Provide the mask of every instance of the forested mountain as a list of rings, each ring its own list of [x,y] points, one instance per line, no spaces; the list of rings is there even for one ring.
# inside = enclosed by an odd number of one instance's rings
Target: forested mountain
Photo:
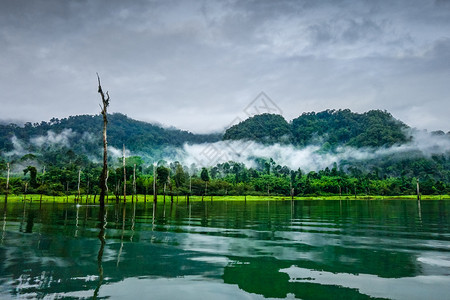
[[[151,189],[153,177],[153,163],[157,162],[158,188],[161,193],[166,182],[178,192],[185,193],[190,190],[192,181],[192,193],[200,195],[205,192],[205,182],[209,182],[207,191],[216,195],[233,194],[269,194],[289,195],[294,187],[295,195],[346,194],[360,193],[390,195],[410,194],[415,192],[417,179],[420,178],[422,193],[439,194],[450,191],[450,134],[439,131],[431,133],[414,131],[385,111],[376,110],[361,114],[354,113],[349,110],[328,110],[317,113],[305,113],[288,123],[281,115],[262,114],[252,117],[228,129],[224,134],[200,135],[134,120],[122,114],[109,115],[108,135],[109,149],[109,182],[117,192],[124,183],[121,156],[122,144],[128,150],[126,162],[127,190],[132,188],[131,176],[136,165],[137,191],[144,194]],[[97,181],[101,171],[102,121],[101,116],[82,115],[21,126],[15,125],[0,125],[0,193],[5,192],[7,169],[11,169],[11,192],[44,193],[58,195],[76,193],[79,174],[85,192],[97,192]],[[223,154],[229,161],[209,161],[204,169],[199,161],[206,158],[213,158]],[[245,144],[241,152],[230,140],[246,139],[258,142]],[[215,144],[197,145],[205,142],[220,142]]]
[[[327,143],[331,146],[342,145],[346,145],[356,147],[374,147],[391,146],[395,144],[402,144],[406,142],[410,139],[405,130],[408,126],[396,119],[389,113],[385,111],[374,110],[361,114],[346,110],[328,110],[317,113],[313,112],[303,114],[289,123],[281,116],[268,114],[258,115],[248,119],[230,128],[225,132],[224,139],[232,140],[243,139],[253,140],[264,143],[291,143],[298,146],[305,146],[312,143],[319,143],[323,144]]]
[[[0,125],[0,152],[14,151],[15,146],[13,141],[22,142],[23,150],[32,152],[38,147],[41,149],[46,146],[50,147],[54,144],[70,145],[73,150],[85,150],[85,152],[96,152],[101,145],[102,119],[101,115],[79,115],[61,119],[52,118],[49,122],[33,123],[27,123],[22,127],[13,124],[5,125]],[[212,142],[220,140],[222,136],[221,134],[194,134],[190,132],[176,129],[169,129],[156,125],[132,119],[122,114],[116,113],[108,116],[109,121],[108,128],[108,145],[121,149],[123,144],[128,149],[132,151],[144,151],[151,152],[166,146],[181,146],[185,143],[195,143]]]
[[[224,140],[237,140],[246,139],[255,141],[261,143],[290,143],[292,139],[291,126],[281,115],[271,114],[260,114],[262,115],[257,115],[227,129],[224,135]]]
[[[131,119],[120,113],[109,115],[108,137],[109,145],[120,149],[124,143],[130,151],[152,153],[168,146],[180,147],[186,143],[194,144],[224,140],[236,140],[245,139],[254,141],[264,144],[292,144],[299,147],[306,146],[312,143],[324,145],[324,150],[339,145],[344,145],[356,147],[380,147],[406,143],[410,138],[405,130],[409,127],[400,121],[395,119],[386,111],[374,110],[360,114],[347,110],[328,110],[316,113],[315,112],[305,113],[288,123],[281,115],[265,114],[254,116],[226,130],[225,134],[194,134],[190,132],[176,129],[169,129],[156,125]],[[81,115],[60,119],[53,118],[49,122],[27,123],[22,127],[14,124],[0,125],[0,153],[9,152],[20,146],[24,152],[36,152],[57,143],[69,145],[76,153],[82,150],[86,153],[96,152],[101,144],[102,119],[100,115]]]

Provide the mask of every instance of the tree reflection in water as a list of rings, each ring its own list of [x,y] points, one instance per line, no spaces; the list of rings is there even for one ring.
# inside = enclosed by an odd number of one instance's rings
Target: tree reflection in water
[[[102,284],[104,278],[102,262],[103,255],[105,244],[106,244],[105,239],[105,231],[107,223],[107,212],[105,208],[101,207],[99,211],[99,218],[98,216],[99,223],[98,227],[100,228],[99,235],[98,233],[98,238],[100,241],[100,248],[98,252],[97,260],[99,277],[98,282],[98,284],[94,292],[93,299],[97,299],[100,288]]]

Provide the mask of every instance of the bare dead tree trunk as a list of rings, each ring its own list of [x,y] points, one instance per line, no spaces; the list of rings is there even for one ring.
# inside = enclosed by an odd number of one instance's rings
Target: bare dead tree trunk
[[[80,185],[81,173],[81,169],[79,169],[78,178],[78,198],[77,202],[79,201],[80,197]]]
[[[137,202],[136,187],[136,164],[134,164],[133,173],[133,189],[132,202],[133,204],[133,199],[136,194],[136,200]]]
[[[124,203],[126,203],[126,168],[125,163],[126,165],[125,158],[125,146],[123,143],[123,164],[124,180],[124,186],[123,190],[124,196]]]
[[[24,202],[26,200],[26,196],[27,192],[28,182],[25,182],[24,193]]]
[[[108,195],[109,189],[107,184],[109,176],[109,170],[107,170],[106,175],[105,185],[106,197],[107,203],[109,199],[108,200]],[[100,199],[99,200],[100,202]]]
[[[45,183],[44,182],[44,176],[46,172],[46,168],[44,165],[43,170],[41,184]]]
[[[120,187],[120,181],[119,179],[116,183],[115,196],[116,194],[116,203],[119,203]]]
[[[294,194],[294,188],[292,186],[292,180],[290,183],[290,192],[291,200],[293,200]]]
[[[154,164],[153,173],[153,188],[154,200],[155,204],[157,202],[157,198],[156,183],[156,164]]]
[[[7,176],[6,185],[5,198],[5,202],[6,204],[9,190],[9,183],[10,169],[10,165],[11,164],[7,163]]]
[[[417,182],[417,200],[420,200],[420,190],[419,181],[419,177],[416,182]]]
[[[44,178],[46,170],[44,165],[42,176],[41,185],[45,184],[44,183]],[[41,203],[42,202],[42,198],[43,194],[42,196],[43,191],[41,191],[40,198]]]
[[[100,177],[100,194],[99,199],[100,207],[104,207],[104,201],[105,195],[108,191],[107,184],[108,173],[107,160],[107,122],[108,124],[107,115],[107,108],[109,105],[110,97],[108,92],[106,92],[106,98],[100,83],[100,78],[97,72],[98,82],[98,92],[101,96],[102,100],[102,105],[100,105],[101,111],[103,118],[103,166],[102,171]]]
[[[89,195],[89,187],[90,189],[89,182],[89,176],[87,180],[87,184],[86,199],[86,205],[88,203]]]

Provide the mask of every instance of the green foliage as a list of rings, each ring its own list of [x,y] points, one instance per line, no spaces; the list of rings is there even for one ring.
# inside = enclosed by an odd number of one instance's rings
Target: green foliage
[[[37,177],[37,172],[36,168],[32,166],[28,166],[27,168],[23,170],[25,176],[29,171],[30,175],[30,183],[31,187],[35,187],[37,186],[36,175]]]
[[[157,173],[157,180],[160,184],[164,184],[168,182],[170,170],[167,168],[163,166],[159,166],[156,171]]]
[[[256,141],[262,143],[289,143],[291,139],[291,133],[290,126],[282,116],[274,114],[260,114],[262,115],[257,115],[227,129],[223,138],[225,140],[237,140],[244,139]]]
[[[208,181],[210,180],[208,171],[207,169],[203,167],[201,171],[201,175],[200,176],[203,181]]]
[[[61,119],[54,118],[47,122],[43,122],[32,124],[27,122],[24,127],[20,127],[14,124],[4,125],[0,125],[0,151],[8,152],[14,150],[12,138],[15,136],[20,141],[26,142],[26,151],[30,152],[46,150],[53,150],[55,146],[64,147],[64,144],[57,145],[51,144],[44,144],[39,147],[37,145],[29,142],[34,138],[47,136],[50,131],[55,134],[67,133],[70,130],[67,136],[69,142],[72,150],[77,153],[102,153],[97,150],[102,144],[101,135],[103,123],[101,115],[79,115]],[[185,143],[192,143],[215,142],[222,138],[222,134],[194,134],[190,132],[171,128],[164,128],[160,126],[131,119],[122,114],[116,113],[108,116],[108,145],[120,149],[124,143],[130,151],[144,151],[150,154],[157,154],[159,150],[166,146],[181,146]]]
[[[400,144],[405,142],[409,139],[403,131],[408,127],[401,122],[393,118],[387,111],[373,110],[362,114],[354,113],[347,109],[343,110],[328,110],[317,113],[305,113],[292,121],[292,130],[294,138],[294,144],[304,146],[312,142],[316,139],[320,138],[332,146],[339,145],[348,145],[358,147],[373,147],[390,146],[394,144]]]
[[[156,168],[159,191],[165,183],[175,193],[188,193],[191,175],[192,194],[203,195],[208,181],[208,195],[280,195],[289,196],[292,186],[295,195],[375,195],[397,195],[414,194],[416,178],[420,178],[422,194],[444,194],[450,192],[450,159],[448,153],[428,157],[418,152],[411,151],[365,160],[345,160],[318,171],[302,170],[293,170],[276,162],[271,158],[255,158],[251,168],[242,163],[230,161],[199,170],[196,165],[184,166],[178,162],[159,161]],[[15,136],[24,142],[39,136],[46,136],[51,129],[56,135],[65,132],[71,148],[61,142],[59,146],[33,143],[24,144],[23,153],[8,154],[8,161],[11,165],[10,193],[24,193],[27,185],[27,193],[42,193],[50,195],[77,194],[78,170],[82,169],[80,187],[82,193],[96,193],[102,162],[98,158],[101,153],[101,131],[102,121],[99,116],[76,116],[61,120],[55,119],[37,124],[28,123],[22,128],[14,125],[0,126],[0,152],[13,150],[11,137]],[[360,115],[347,110],[329,110],[318,113],[307,113],[295,119],[289,124],[281,116],[266,114],[251,118],[227,130],[224,139],[236,139],[247,138],[263,143],[292,143],[298,146],[304,146],[318,139],[322,140],[321,152],[333,152],[338,145],[350,145],[356,147],[374,147],[405,143],[409,138],[403,133],[406,126],[385,112],[375,110]],[[109,144],[121,149],[123,143],[134,153],[150,153],[155,156],[158,151],[170,154],[166,146],[180,146],[187,142],[219,141],[220,135],[198,135],[174,129],[165,129],[155,125],[132,120],[121,114],[110,115],[110,127],[108,133]],[[153,193],[153,164],[140,156],[131,156],[126,159],[127,190],[131,191],[133,168],[136,164],[136,185],[138,193]],[[120,194],[124,183],[121,160],[110,156],[108,184],[109,194]],[[0,191],[4,192],[6,185],[6,159],[0,159]],[[442,131],[433,134],[442,136]],[[46,166],[45,175],[41,172]]]
[[[361,114],[351,112],[348,108],[345,110],[328,110],[317,113],[313,112],[303,114],[297,118],[293,119],[290,125],[281,115],[265,114],[257,115],[229,128],[224,135],[224,140],[235,140],[244,139],[256,141],[262,143],[291,143],[298,146],[303,146],[320,141],[322,144],[322,151],[327,152],[337,145],[347,145],[357,147],[373,147],[390,146],[396,144],[406,143],[409,139],[404,130],[408,127],[403,123],[395,119],[387,111],[374,110]]]

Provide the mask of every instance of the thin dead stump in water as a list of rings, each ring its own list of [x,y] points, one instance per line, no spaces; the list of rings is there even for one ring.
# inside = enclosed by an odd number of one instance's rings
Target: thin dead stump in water
[[[136,164],[134,164],[133,171],[133,189],[132,202],[133,204],[134,196],[136,196],[136,200],[137,202],[136,187]]]
[[[102,100],[102,105],[100,105],[102,117],[103,117],[103,130],[102,134],[103,138],[103,166],[102,171],[100,177],[100,195],[99,197],[100,207],[104,207],[104,202],[105,194],[108,195],[108,191],[107,182],[108,178],[107,155],[107,126],[108,122],[107,117],[107,108],[109,105],[110,98],[108,90],[106,93],[106,97],[102,89],[99,76],[97,72],[98,84],[98,92],[101,96]]]
[[[123,166],[124,182],[123,192],[124,198],[124,203],[126,203],[126,168],[125,164],[126,166],[125,157],[125,146],[123,143]]]
[[[8,194],[9,190],[9,184],[10,168],[10,163],[7,163],[7,178],[6,182],[5,197],[5,203],[7,203]]]
[[[164,183],[163,192],[163,203],[165,203],[166,191],[166,183]]]
[[[156,174],[156,164],[154,164],[153,169],[153,192],[154,200],[155,204],[157,202],[157,198],[156,183],[156,178],[157,180],[156,176],[157,172]]]
[[[107,184],[109,176],[109,170],[107,170],[106,174],[105,185],[106,201],[109,202],[109,198],[108,193],[109,195],[109,189]],[[100,201],[100,206],[103,206],[104,206],[104,199],[103,201],[103,205],[102,204],[102,194],[100,191],[99,203]],[[105,196],[104,194],[103,197]]]
[[[79,201],[80,197],[80,187],[81,173],[81,169],[79,169],[78,176],[78,197],[77,202]]]
[[[420,191],[419,178],[417,178],[416,182],[417,186],[416,188],[417,196],[417,200],[421,201],[419,200],[421,200]]]

